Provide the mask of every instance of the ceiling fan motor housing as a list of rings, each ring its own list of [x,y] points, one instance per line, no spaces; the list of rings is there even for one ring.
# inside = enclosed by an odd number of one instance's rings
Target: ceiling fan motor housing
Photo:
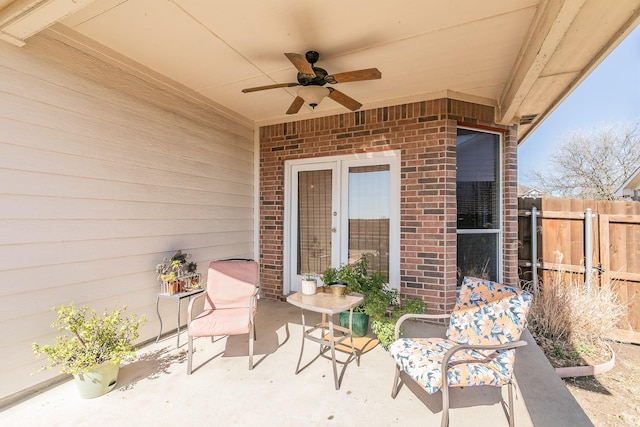
[[[328,74],[327,71],[322,68],[318,67],[312,67],[315,73],[315,76],[311,77],[308,74],[298,73],[297,76],[298,83],[304,86],[311,85],[323,86],[326,83],[325,78]]]
[[[316,63],[318,61],[319,57],[319,53],[316,51],[307,51],[305,55],[306,60],[312,65]]]

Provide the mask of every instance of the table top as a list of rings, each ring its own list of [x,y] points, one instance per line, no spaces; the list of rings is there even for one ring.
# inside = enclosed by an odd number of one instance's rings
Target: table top
[[[333,315],[341,312],[349,310],[358,305],[364,300],[363,294],[353,293],[346,295],[336,295],[329,293],[318,292],[313,295],[306,295],[301,292],[297,292],[288,296],[286,299],[292,305],[315,312],[329,314]]]
[[[187,297],[204,292],[206,288],[201,288],[199,289],[195,289],[190,291],[186,291],[173,294],[173,295],[166,293],[162,293],[158,294],[158,298],[173,299],[181,299]]]

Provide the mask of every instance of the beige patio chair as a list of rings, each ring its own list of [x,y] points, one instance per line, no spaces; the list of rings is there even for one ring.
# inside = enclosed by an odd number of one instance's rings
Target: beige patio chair
[[[190,375],[192,371],[193,345],[193,338],[210,336],[212,341],[217,336],[249,334],[249,370],[253,369],[253,348],[255,336],[255,317],[257,313],[257,305],[259,286],[259,268],[258,263],[252,260],[225,260],[223,261],[213,261],[209,265],[206,291],[190,301],[188,308],[188,353],[187,374]],[[203,311],[194,318],[194,303],[201,298],[205,298]]]
[[[532,300],[532,295],[523,290],[475,278],[465,277],[453,312],[449,315],[424,315],[409,314],[401,317],[396,324],[395,331],[396,341],[387,348],[396,362],[396,372],[391,396],[395,398],[399,389],[399,382],[401,370],[431,394],[441,390],[443,403],[441,427],[447,426],[449,418],[449,388],[486,385],[500,387],[508,385],[509,426],[514,426],[513,394],[513,370],[516,348],[527,344],[519,339],[526,325],[526,319]],[[401,323],[410,318],[431,319],[450,318],[446,338],[399,338]]]

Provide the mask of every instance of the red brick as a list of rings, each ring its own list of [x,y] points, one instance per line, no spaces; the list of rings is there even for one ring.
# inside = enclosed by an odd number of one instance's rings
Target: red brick
[[[282,281],[284,160],[359,153],[396,149],[401,150],[401,260],[401,277],[412,277],[412,284],[419,284],[420,288],[410,287],[404,282],[400,283],[402,295],[420,296],[427,302],[428,312],[444,312],[450,310],[455,302],[456,266],[455,152],[457,119],[475,123],[485,128],[490,127],[503,132],[505,184],[502,204],[504,277],[506,282],[517,280],[517,223],[512,219],[517,217],[516,182],[517,136],[515,127],[509,128],[493,123],[494,107],[447,99],[438,99],[261,127],[259,131],[260,139],[260,246],[262,269],[262,287],[266,298],[282,299]],[[419,254],[430,253],[433,257],[426,259]]]

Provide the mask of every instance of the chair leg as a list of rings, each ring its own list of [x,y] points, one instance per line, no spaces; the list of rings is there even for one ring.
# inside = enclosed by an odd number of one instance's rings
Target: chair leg
[[[509,410],[509,425],[510,427],[514,427],[514,417],[513,396],[513,383],[510,382],[507,384],[508,386]]]
[[[187,362],[187,375],[191,375],[192,371],[192,364],[193,344],[193,337],[189,335],[188,337],[188,341]]]
[[[249,345],[249,370],[253,370],[253,350],[255,335],[255,325],[253,322],[251,329],[250,328]]]
[[[399,365],[396,364],[396,368],[394,381],[392,390],[391,395],[391,397],[395,399],[397,395],[398,391],[400,374],[400,369]]]
[[[443,400],[441,427],[447,427],[449,423],[449,394],[448,381],[443,377],[443,385],[441,389],[442,393],[442,402]],[[446,376],[446,373],[442,374]]]

